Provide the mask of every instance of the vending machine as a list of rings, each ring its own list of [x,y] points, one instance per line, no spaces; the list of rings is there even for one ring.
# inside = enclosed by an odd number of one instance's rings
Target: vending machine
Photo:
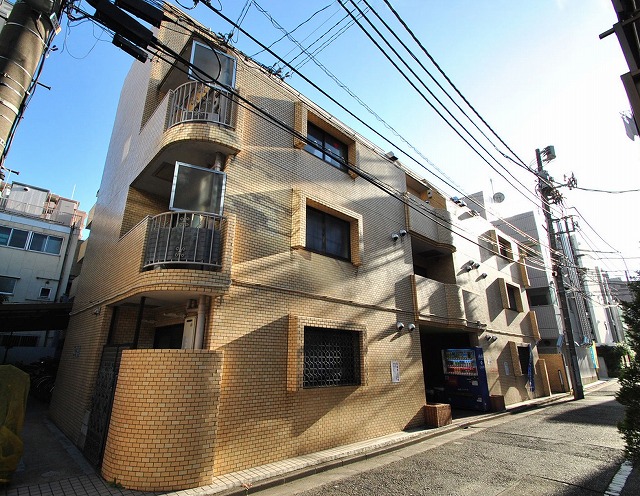
[[[454,349],[442,349],[442,354],[445,382],[445,395],[449,403],[456,408],[484,411],[490,411],[490,400],[482,347]]]

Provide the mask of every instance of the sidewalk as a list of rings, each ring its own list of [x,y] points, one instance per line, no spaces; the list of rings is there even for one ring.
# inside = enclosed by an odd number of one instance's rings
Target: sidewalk
[[[25,455],[9,486],[0,488],[0,496],[113,496],[127,495],[134,496],[158,495],[185,496],[233,496],[251,493],[376,456],[491,419],[551,403],[573,400],[571,394],[555,394],[550,397],[540,398],[508,406],[506,411],[476,415],[456,419],[449,426],[400,432],[378,438],[289,459],[213,478],[211,485],[181,491],[152,493],[129,490],[117,487],[103,480],[86,461],[78,450],[46,417],[46,408],[41,405],[30,405],[23,434],[25,441]],[[585,391],[596,390],[606,385],[607,381],[599,381],[585,387]]]

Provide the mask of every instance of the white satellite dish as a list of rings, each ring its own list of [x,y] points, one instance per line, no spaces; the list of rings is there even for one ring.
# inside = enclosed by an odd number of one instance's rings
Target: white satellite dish
[[[499,192],[498,192],[494,194],[492,198],[494,203],[501,203],[505,200],[505,196],[503,193]]]

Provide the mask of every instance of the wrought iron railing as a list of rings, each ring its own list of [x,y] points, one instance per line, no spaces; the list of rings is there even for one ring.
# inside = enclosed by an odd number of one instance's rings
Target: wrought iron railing
[[[199,82],[193,81],[184,84],[175,89],[171,95],[168,110],[169,114],[167,127],[170,127],[180,123],[196,121],[209,122],[232,127],[233,94],[220,88]]]
[[[217,215],[198,212],[169,212],[157,215],[150,220],[147,238],[147,246],[145,254],[144,269],[152,268],[160,266],[176,266],[197,265],[209,270],[221,267],[222,249],[222,229],[224,218]]]

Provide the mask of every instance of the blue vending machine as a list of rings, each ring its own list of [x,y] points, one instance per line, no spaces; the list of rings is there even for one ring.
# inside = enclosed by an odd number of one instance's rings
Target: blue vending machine
[[[449,403],[456,408],[484,411],[490,411],[490,400],[482,347],[473,347],[475,348],[442,349],[442,355],[445,383],[445,395]]]

